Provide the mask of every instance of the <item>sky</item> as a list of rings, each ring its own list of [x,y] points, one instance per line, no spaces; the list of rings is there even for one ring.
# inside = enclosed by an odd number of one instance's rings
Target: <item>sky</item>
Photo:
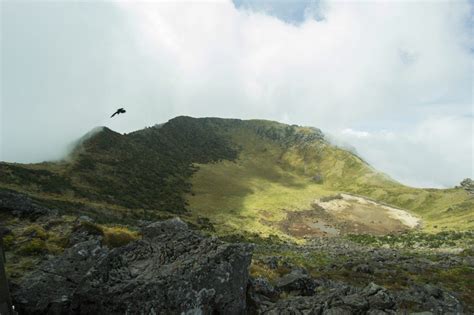
[[[474,1],[348,1],[342,2],[305,0],[299,1],[236,0],[232,1],[103,1],[43,1],[3,0],[1,4],[1,58],[0,161],[30,163],[63,158],[72,142],[97,126],[105,126],[120,132],[127,132],[164,122],[178,115],[268,119],[294,124],[319,127],[336,144],[355,148],[357,153],[377,169],[406,184],[421,187],[452,187],[467,177],[474,177],[473,139],[474,111],[473,99]],[[112,119],[108,118],[119,107],[126,107],[127,113]]]

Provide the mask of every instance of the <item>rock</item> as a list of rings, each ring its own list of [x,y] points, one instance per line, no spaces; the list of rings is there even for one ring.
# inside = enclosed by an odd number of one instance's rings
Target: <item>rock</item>
[[[324,307],[324,302],[320,299],[316,297],[298,296],[280,300],[276,303],[271,305],[265,306],[260,305],[259,310],[255,313],[268,315],[272,314],[276,315],[283,314],[298,314],[319,315],[323,313]]]
[[[43,313],[48,313],[58,314],[67,312],[70,304],[73,293],[89,269],[107,254],[108,250],[102,246],[99,240],[90,240],[76,245],[68,249],[60,256],[43,262],[36,271],[22,278],[21,282],[12,288],[12,292],[13,302],[20,314]]]
[[[279,264],[279,257],[271,256],[272,257],[267,257],[261,261],[265,264],[271,269],[277,269]]]
[[[369,304],[367,300],[363,297],[358,294],[354,294],[346,296],[345,296],[341,298],[342,302],[346,305],[355,310],[363,310],[367,309]]]
[[[45,215],[52,214],[54,211],[39,205],[26,195],[8,190],[3,190],[3,188],[0,192],[0,211],[8,212],[15,216],[23,218],[28,218],[34,220],[41,216]]]
[[[394,300],[388,293],[383,290],[376,292],[375,294],[368,297],[368,300],[370,308],[375,309],[388,309],[392,308],[395,304]]]
[[[305,296],[313,295],[315,291],[314,291],[316,287],[316,283],[309,275],[305,274],[302,270],[297,269],[284,276],[277,280],[276,285],[277,290],[284,292],[290,292],[294,294]]]
[[[353,313],[350,309],[342,307],[335,307],[326,310],[321,314],[326,315],[352,315]]]
[[[354,272],[363,273],[372,274],[374,273],[374,269],[370,266],[367,264],[363,264],[356,266],[352,269]]]
[[[406,305],[413,305],[413,310],[426,311],[431,311],[437,314],[443,314],[448,313],[459,314],[463,313],[462,303],[449,293],[432,285],[426,285],[422,286],[414,285],[408,290],[403,292],[399,292],[395,297],[397,305],[401,306]]]
[[[272,285],[264,278],[259,277],[254,279],[249,279],[249,286],[255,294],[262,295],[270,299],[275,299],[278,297],[278,293]]]
[[[387,315],[391,313],[388,313],[382,310],[372,309],[374,310],[370,310],[365,314],[370,315]]]
[[[251,258],[252,249],[250,245],[224,243],[214,238],[207,238],[189,229],[185,223],[178,219],[150,224],[143,231],[143,239],[109,251],[106,247],[102,247],[99,235],[85,241],[81,241],[65,251],[62,255],[44,262],[37,270],[24,277],[12,290],[14,301],[20,313],[57,314],[160,314],[244,314],[246,309],[246,295],[248,279],[248,268]],[[74,233],[85,233],[83,230]]]
[[[259,278],[250,278],[249,281],[247,291],[247,299],[248,303],[247,308],[247,313],[253,314],[268,308],[270,306],[275,302],[276,302],[279,296],[278,292],[274,288],[265,278],[257,277]]]
[[[143,239],[113,250],[89,271],[74,294],[71,309],[72,313],[94,313],[98,314],[111,313],[158,313],[211,314],[215,313],[230,314],[243,314],[246,308],[246,292],[248,277],[248,268],[251,258],[251,249],[248,245],[238,244],[226,244],[214,238],[205,238],[188,228],[179,218],[151,224],[143,229]]]
[[[443,294],[443,291],[439,288],[436,287],[432,285],[425,285],[424,288],[427,294],[435,298],[441,298]]]
[[[467,178],[462,181],[461,180],[460,186],[467,191],[472,194],[474,194],[474,180],[470,179],[472,178]]]
[[[372,282],[363,289],[362,294],[366,296],[374,295],[376,293],[381,290],[384,290],[384,288]]]

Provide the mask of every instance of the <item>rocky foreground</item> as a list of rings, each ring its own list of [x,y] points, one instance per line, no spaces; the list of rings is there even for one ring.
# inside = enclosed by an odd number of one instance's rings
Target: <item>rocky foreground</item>
[[[473,254],[459,255],[440,253],[428,259],[423,255],[406,253],[396,249],[371,247],[336,238],[330,239],[320,238],[303,245],[288,243],[235,243],[204,235],[178,218],[152,223],[141,223],[139,239],[114,246],[88,217],[77,218],[69,222],[50,209],[40,207],[28,198],[17,194],[3,193],[0,203],[0,212],[10,225],[11,242],[7,256],[10,264],[11,290],[15,309],[21,314],[471,314],[472,306],[462,301],[460,293],[469,296],[470,292],[460,292],[473,286],[465,286],[457,292],[408,277],[413,274],[421,279],[440,270],[460,270],[465,273],[455,279],[455,284],[472,279]],[[23,262],[12,252],[40,256],[29,270],[15,275],[14,266]],[[66,236],[61,241],[66,249],[55,252],[51,249],[55,228],[73,225],[67,232],[57,230]],[[46,246],[46,251],[31,251],[36,241]],[[404,277],[408,280],[402,287],[397,286]],[[312,260],[318,260],[319,264],[308,264]],[[28,227],[21,227],[28,221]]]
[[[427,311],[437,314],[459,314],[463,312],[462,304],[452,295],[438,288],[429,286],[414,288],[410,291],[395,294],[374,283],[364,287],[351,286],[340,282],[313,278],[304,269],[296,268],[275,281],[273,285],[265,278],[249,278],[248,273],[252,255],[252,245],[224,243],[215,238],[201,236],[198,232],[191,230],[180,218],[150,224],[143,228],[143,238],[122,247],[110,249],[102,245],[100,236],[85,228],[76,230],[71,236],[71,246],[60,256],[44,261],[37,270],[24,277],[12,288],[14,303],[20,314],[228,314],[387,314],[405,313],[401,306],[408,303],[425,305]]]

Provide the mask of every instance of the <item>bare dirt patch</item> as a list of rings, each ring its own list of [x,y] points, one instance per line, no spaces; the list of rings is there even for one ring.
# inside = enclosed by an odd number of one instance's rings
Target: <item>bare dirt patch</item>
[[[318,210],[309,210],[307,211],[288,211],[286,219],[279,223],[280,228],[287,234],[297,237],[325,237],[336,236],[340,234],[340,230],[334,226],[334,224],[326,219],[324,219],[324,215]]]
[[[343,194],[330,198],[323,198],[314,202],[312,206],[314,210],[300,211],[288,211],[285,219],[279,223],[279,228],[289,235],[297,237],[329,237],[348,234],[364,234],[381,235],[397,233],[401,233],[420,226],[421,220],[404,210],[394,208],[362,197]]]

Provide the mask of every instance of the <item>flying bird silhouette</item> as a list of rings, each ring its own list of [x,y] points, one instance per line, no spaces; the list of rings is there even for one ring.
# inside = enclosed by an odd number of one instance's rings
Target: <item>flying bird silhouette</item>
[[[126,113],[126,110],[122,108],[119,108],[110,118],[114,117],[116,115]]]

